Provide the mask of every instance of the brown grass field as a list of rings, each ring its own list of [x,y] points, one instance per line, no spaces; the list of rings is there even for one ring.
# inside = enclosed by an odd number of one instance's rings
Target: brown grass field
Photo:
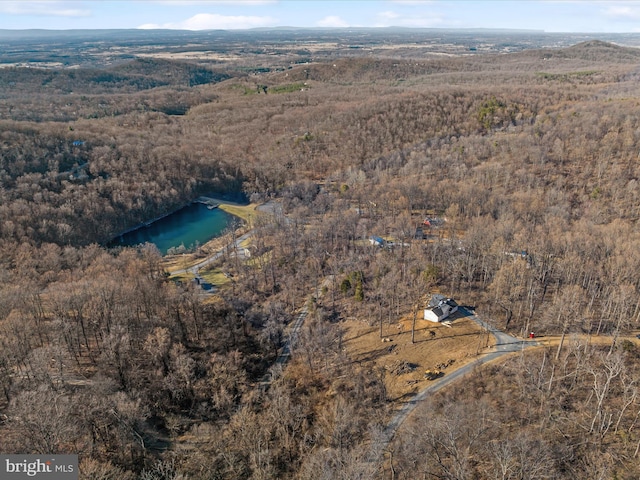
[[[415,343],[411,343],[411,334],[412,316],[406,315],[393,325],[383,324],[383,339],[379,334],[379,325],[371,326],[359,320],[351,319],[345,322],[345,336],[344,344],[352,360],[369,369],[383,368],[385,383],[389,400],[396,401],[416,393],[430,382],[423,377],[426,369],[437,369],[437,365],[454,361],[450,366],[441,370],[446,374],[447,370],[452,370],[473,361],[476,357],[487,345],[487,335],[478,325],[468,318],[453,316],[451,327],[420,319],[416,321]],[[404,371],[398,368],[409,364],[412,371]]]

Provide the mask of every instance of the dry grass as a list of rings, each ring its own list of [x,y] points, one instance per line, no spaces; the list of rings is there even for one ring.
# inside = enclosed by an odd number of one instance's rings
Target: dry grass
[[[451,329],[444,325],[418,319],[416,324],[415,343],[411,343],[411,333],[412,315],[406,315],[397,322],[390,325],[385,321],[383,325],[383,335],[381,339],[379,325],[371,326],[366,322],[352,318],[344,322],[345,333],[344,344],[350,357],[364,368],[371,370],[383,369],[385,384],[389,399],[399,404],[431,383],[423,377],[426,369],[437,369],[438,365],[454,360],[453,364],[443,370],[445,374],[475,360],[479,353],[495,343],[494,337],[489,337],[474,321],[456,314],[452,319]],[[612,336],[586,336],[566,335],[565,346],[577,341],[600,345],[610,345],[613,340]],[[560,341],[560,336],[536,337],[540,345],[557,347]],[[640,341],[635,335],[619,337],[618,342],[626,340],[640,346]],[[411,372],[399,373],[398,368],[405,364],[410,364],[416,367]]]
[[[391,325],[385,322],[383,326],[383,339],[380,338],[379,326],[370,326],[366,323],[355,319],[347,320],[344,324],[345,331],[344,344],[350,357],[365,368],[374,369],[384,368],[384,379],[389,399],[393,401],[401,401],[407,396],[416,393],[430,382],[424,378],[425,369],[434,369],[439,364],[455,361],[448,369],[454,369],[475,360],[477,353],[487,345],[486,333],[476,324],[468,318],[453,316],[451,328],[444,325],[418,319],[416,324],[415,343],[411,343],[411,329],[412,319],[410,315],[401,318],[399,322]],[[405,362],[416,366],[411,372],[398,374],[394,371]]]
[[[225,234],[214,238],[204,244],[200,247],[199,254],[191,253],[169,256],[164,256],[163,263],[164,269],[173,276],[173,272],[189,268],[198,263],[208,256],[218,252],[231,242],[231,235]],[[239,236],[247,232],[252,224],[256,214],[256,209],[257,204],[241,205],[230,203],[220,203],[219,208],[230,214],[240,218],[247,224],[236,230],[236,236]],[[246,247],[249,241],[248,239],[241,245]]]
[[[254,203],[247,205],[243,205],[228,203],[220,203],[219,208],[224,211],[241,219],[251,225],[256,215],[256,208],[259,204]]]
[[[614,342],[614,337],[610,335],[601,335],[597,336],[593,335],[577,334],[567,334],[564,341],[565,347],[573,343],[610,346]],[[541,346],[552,347],[558,347],[561,340],[561,335],[537,336],[536,340]],[[620,335],[615,342],[619,343],[624,341],[628,341],[636,345],[640,346],[640,339],[637,338],[638,332],[634,332],[629,335]]]
[[[205,279],[208,282],[219,287],[220,286],[225,284],[230,283],[230,279],[224,274],[220,268],[214,268],[207,270],[202,270],[199,272],[201,277]]]

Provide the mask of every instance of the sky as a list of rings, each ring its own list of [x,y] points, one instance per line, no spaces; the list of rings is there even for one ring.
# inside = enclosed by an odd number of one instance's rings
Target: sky
[[[640,0],[378,0],[44,0],[0,0],[0,29],[74,29],[153,28],[199,30],[289,26],[300,27],[386,27],[391,26],[433,28],[498,28],[543,30],[547,32],[582,32],[589,33],[640,32]]]

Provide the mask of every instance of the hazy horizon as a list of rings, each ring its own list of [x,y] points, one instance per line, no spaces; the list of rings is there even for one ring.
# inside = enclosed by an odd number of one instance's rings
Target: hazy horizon
[[[518,1],[384,0],[340,1],[314,0],[310,1],[290,0],[124,0],[118,1],[76,0],[28,0],[0,2],[0,29],[17,30],[45,29],[50,30],[138,29],[201,30],[231,30],[261,28],[381,28],[498,29],[543,31],[548,33],[640,33],[640,1],[562,1],[554,2],[539,0]]]

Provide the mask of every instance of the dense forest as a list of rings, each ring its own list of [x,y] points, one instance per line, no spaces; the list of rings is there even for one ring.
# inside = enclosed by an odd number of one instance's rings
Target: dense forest
[[[640,118],[640,49],[589,40],[569,47],[458,55],[346,55],[301,62],[275,57],[271,66],[144,57],[77,69],[10,66],[0,69],[0,449],[1,453],[79,453],[82,479],[442,478],[446,479],[639,478],[640,402],[638,394],[640,295]],[[363,361],[355,361],[344,343],[346,320],[374,326],[417,314],[433,291],[448,294],[515,336],[530,333],[562,339],[485,367],[428,399],[387,446],[377,441],[402,400],[388,395],[387,374]],[[119,233],[171,211],[204,194],[238,193],[279,206],[278,214],[258,214],[252,219],[251,260],[224,254],[217,264],[232,280],[205,297],[195,284],[169,278],[164,259],[152,245],[113,250],[104,246]],[[303,307],[308,314],[287,366],[273,366],[290,326]],[[371,247],[370,236],[387,238],[389,248]],[[263,380],[269,372],[274,379],[266,389]]]

